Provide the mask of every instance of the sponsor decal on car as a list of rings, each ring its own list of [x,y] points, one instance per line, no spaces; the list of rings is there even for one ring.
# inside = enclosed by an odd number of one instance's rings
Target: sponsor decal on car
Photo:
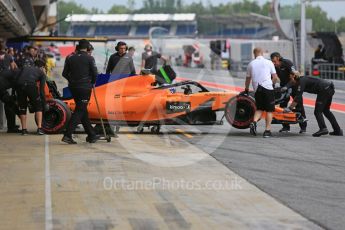
[[[190,102],[166,102],[166,106],[167,114],[177,113],[184,112],[189,112],[191,110],[191,106]]]
[[[170,88],[169,89],[169,90],[171,94],[175,94],[176,92],[176,88],[174,87]]]

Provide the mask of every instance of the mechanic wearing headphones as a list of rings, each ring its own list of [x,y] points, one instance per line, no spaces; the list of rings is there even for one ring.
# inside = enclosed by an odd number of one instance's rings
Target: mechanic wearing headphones
[[[157,72],[157,64],[159,58],[165,62],[167,61],[167,59],[159,53],[156,52],[152,50],[152,46],[148,44],[144,47],[145,52],[142,53],[142,58],[141,69],[147,69],[151,70],[151,73],[156,74]]]
[[[92,44],[89,44],[89,45],[87,49],[87,53],[90,55],[92,55],[93,50],[94,52],[94,46],[93,48]]]
[[[272,113],[275,109],[275,101],[274,94],[273,85],[278,79],[273,63],[263,57],[263,52],[262,48],[255,48],[253,52],[255,59],[248,64],[247,71],[247,75],[245,83],[245,91],[248,95],[250,81],[252,81],[252,85],[255,92],[255,98],[257,110],[255,112],[253,121],[250,125],[250,133],[255,136],[257,132],[256,129],[258,120],[261,118],[263,110],[267,112],[266,117],[266,128],[263,134],[263,138],[272,137],[271,131]]]
[[[26,124],[27,116],[26,117],[28,103],[27,98],[29,98],[29,101],[32,106],[35,113],[35,119],[38,127],[37,132],[38,135],[44,135],[41,125],[42,125],[42,113],[43,109],[47,109],[45,102],[45,96],[44,91],[46,80],[46,76],[44,72],[45,63],[41,60],[35,60],[35,66],[24,66],[20,72],[16,80],[16,84],[18,100],[19,114],[20,119],[22,127],[22,135],[27,135],[28,133]],[[38,92],[37,85],[38,81],[40,85],[40,89]]]
[[[118,42],[115,48],[117,52],[113,54],[110,56],[106,70],[106,73],[114,75],[115,74],[129,74],[133,75],[136,74],[136,73],[132,57],[127,53],[128,47],[126,43],[121,41],[119,42]]]
[[[318,137],[322,135],[326,135],[328,134],[336,136],[343,136],[343,131],[340,127],[334,115],[330,110],[330,108],[335,91],[333,82],[318,78],[307,76],[302,76],[301,78],[299,73],[295,71],[295,75],[291,77],[291,84],[297,86],[296,96],[290,106],[284,109],[284,112],[290,112],[297,105],[299,100],[301,100],[303,92],[307,92],[313,94],[317,94],[317,98],[315,104],[314,114],[316,118],[319,127],[319,131],[315,132],[313,135],[314,137]],[[332,125],[333,131],[329,133],[324,120],[323,113]]]
[[[286,84],[288,84],[290,80],[290,75],[293,75],[296,70],[293,64],[290,60],[284,58],[277,52],[273,52],[270,56],[273,63],[276,69],[277,74],[280,80],[281,91],[284,92],[290,87]],[[296,110],[300,112],[303,118],[306,119],[306,116],[303,104],[303,98],[300,98],[297,104],[296,109]],[[301,123],[299,123],[300,127],[300,132],[301,134],[306,132],[307,124],[306,120],[305,122]],[[283,128],[278,131],[280,132],[289,132],[290,130],[290,125],[288,124],[283,124]],[[280,108],[285,108],[288,104],[290,98],[287,98],[284,102],[280,104]],[[295,97],[297,88],[296,87],[292,87],[292,93],[291,95],[293,99]]]
[[[100,138],[95,132],[88,117],[87,107],[90,99],[92,87],[96,80],[97,74],[97,69],[94,58],[92,56],[88,55],[87,50],[90,44],[87,40],[81,39],[79,42],[79,49],[77,53],[71,56],[65,61],[65,65],[63,71],[62,76],[68,80],[68,85],[74,99],[76,105],[74,113],[73,113],[67,128],[62,139],[62,141],[70,144],[74,144],[78,143],[73,140],[72,135],[76,128],[79,122],[81,122],[83,126],[85,131],[88,135],[86,138],[86,142],[94,143]]]

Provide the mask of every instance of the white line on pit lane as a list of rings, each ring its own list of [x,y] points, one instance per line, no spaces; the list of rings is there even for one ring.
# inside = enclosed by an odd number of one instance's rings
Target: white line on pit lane
[[[52,216],[52,207],[51,188],[51,181],[50,168],[49,149],[49,136],[47,135],[45,135],[45,230],[51,230],[53,229]]]

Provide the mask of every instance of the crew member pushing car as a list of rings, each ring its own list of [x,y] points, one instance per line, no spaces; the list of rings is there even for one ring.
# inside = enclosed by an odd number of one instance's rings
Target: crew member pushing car
[[[280,80],[280,84],[282,92],[285,92],[289,86],[288,84],[290,80],[290,75],[293,75],[296,70],[292,62],[292,61],[282,57],[279,52],[275,52],[270,55],[270,56],[273,63],[276,69],[277,74]],[[297,101],[296,111],[299,111],[304,119],[306,120],[306,117],[305,110],[303,104],[303,98],[300,98],[300,101]],[[301,134],[306,132],[307,125],[307,121],[300,123],[299,124],[300,128],[300,132]],[[290,130],[290,125],[288,124],[283,124],[283,128],[278,131],[280,132],[289,132]],[[280,108],[285,108],[288,104],[290,97],[280,104]],[[293,99],[294,98],[296,94],[296,87],[292,87],[292,91],[291,95]]]
[[[90,99],[91,93],[92,88],[95,83],[97,75],[97,69],[94,58],[86,52],[90,44],[87,40],[83,39],[79,41],[79,50],[73,55],[66,59],[62,75],[68,80],[68,85],[74,99],[76,105],[74,113],[73,113],[67,128],[62,139],[62,141],[70,144],[74,144],[78,143],[73,140],[72,135],[76,128],[80,120],[87,134],[86,141],[92,143],[96,142],[99,138],[99,137],[95,132],[88,117],[87,107]]]
[[[273,63],[263,57],[263,48],[255,48],[253,52],[255,59],[248,64],[247,71],[247,75],[245,83],[245,90],[247,94],[249,90],[249,85],[252,80],[252,85],[255,92],[255,98],[257,110],[255,112],[253,121],[250,125],[250,131],[252,135],[256,135],[257,131],[256,130],[258,120],[261,118],[263,110],[267,112],[266,117],[266,128],[263,134],[263,137],[271,137],[271,124],[273,116],[272,113],[275,109],[275,101],[274,94],[273,85],[278,79]]]
[[[22,127],[22,135],[28,135],[26,120],[27,122],[27,116],[26,116],[28,104],[27,98],[29,98],[29,101],[32,106],[35,113],[35,118],[37,125],[37,135],[43,135],[44,133],[42,129],[42,111],[46,108],[44,90],[45,85],[46,81],[46,76],[44,70],[45,63],[40,60],[35,60],[35,66],[24,66],[20,72],[16,80],[16,85],[19,111],[19,115]],[[41,89],[38,92],[37,86],[38,81]]]
[[[334,86],[333,82],[313,77],[305,76],[300,77],[298,72],[294,77],[291,77],[291,81],[297,88],[296,95],[293,101],[289,107],[285,108],[285,112],[290,112],[297,105],[298,101],[302,99],[303,92],[307,92],[313,94],[317,94],[317,98],[315,104],[314,114],[316,118],[319,127],[319,131],[315,132],[313,135],[314,137],[318,137],[322,135],[326,135],[328,134],[336,136],[343,136],[343,131],[340,127],[334,115],[330,110],[331,105],[333,96],[335,92]],[[332,125],[333,131],[329,133],[324,120],[323,115],[325,115]]]

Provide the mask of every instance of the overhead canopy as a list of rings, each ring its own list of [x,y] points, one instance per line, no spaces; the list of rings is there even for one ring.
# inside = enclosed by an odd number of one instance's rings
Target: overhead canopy
[[[35,20],[34,22],[32,13],[32,17],[25,15],[22,7],[24,4],[26,9],[32,9],[32,5],[31,5],[30,1],[23,1],[19,5],[17,1],[1,0],[0,3],[0,38],[4,38],[29,34],[31,30],[35,24]]]
[[[48,10],[51,3],[52,3],[56,0],[0,0],[0,38],[5,38],[23,36],[30,35],[35,29],[39,24],[44,25],[47,23]]]

